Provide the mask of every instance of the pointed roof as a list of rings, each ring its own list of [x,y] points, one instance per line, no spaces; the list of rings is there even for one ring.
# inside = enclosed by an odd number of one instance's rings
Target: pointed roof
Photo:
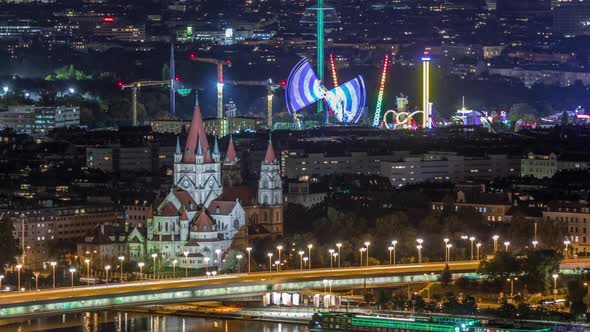
[[[177,137],[176,152],[176,154],[181,154],[182,152],[180,145],[180,140],[178,135]]]
[[[185,209],[183,209],[182,212],[180,219],[180,220],[187,221],[189,220]]]
[[[219,155],[219,151],[218,140],[217,136],[215,136],[214,145],[213,154],[215,155]]]
[[[237,156],[233,141],[233,137],[231,134],[230,137],[228,148],[227,151],[225,158],[225,162],[228,163],[236,163],[237,161]]]
[[[194,163],[196,159],[195,156],[195,152],[199,144],[201,151],[207,151],[209,147],[201,113],[200,107],[198,101],[198,92],[197,94],[196,101],[190,128],[188,136],[185,147],[184,153],[183,162],[188,163]]]
[[[276,162],[276,158],[273,146],[272,145],[272,141],[270,138],[269,141],[265,157],[265,161],[264,159],[265,164],[271,165],[275,163]]]

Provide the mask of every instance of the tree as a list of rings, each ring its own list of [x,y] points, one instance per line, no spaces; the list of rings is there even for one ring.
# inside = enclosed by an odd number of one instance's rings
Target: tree
[[[579,319],[581,315],[586,314],[586,305],[584,302],[584,298],[586,294],[586,290],[584,286],[580,280],[570,280],[567,284],[567,299],[569,306],[571,314],[575,317]]]
[[[477,310],[477,302],[475,298],[471,295],[466,295],[463,300],[461,306],[461,312],[463,314],[472,315],[476,314]]]
[[[452,279],[452,275],[449,268],[448,264],[445,264],[445,266],[439,278],[439,281],[445,286],[447,286],[451,283]]]
[[[238,265],[239,263],[241,273],[242,272],[244,272],[244,265],[248,263],[243,259],[244,255],[244,254],[236,250],[229,250],[225,256],[224,259],[223,267],[222,271],[226,273],[237,272],[238,270]],[[237,257],[238,255],[242,255],[242,259],[240,260],[239,261]]]
[[[552,275],[559,271],[559,266],[561,258],[561,254],[553,250],[544,249],[546,250],[529,250],[521,265],[524,273],[523,277],[528,291],[533,293],[540,292],[550,289]]]
[[[0,274],[8,264],[16,264],[16,257],[21,255],[22,252],[20,248],[18,247],[17,242],[13,235],[14,227],[12,220],[5,218],[0,221]]]
[[[479,269],[479,273],[485,275],[489,279],[500,280],[504,280],[511,276],[518,275],[520,271],[519,263],[515,257],[509,252],[500,251],[489,261],[485,260],[480,263]]]
[[[516,307],[512,304],[507,302],[503,302],[501,306],[499,307],[498,312],[498,316],[499,316],[503,318],[515,318],[516,316],[517,311]]]

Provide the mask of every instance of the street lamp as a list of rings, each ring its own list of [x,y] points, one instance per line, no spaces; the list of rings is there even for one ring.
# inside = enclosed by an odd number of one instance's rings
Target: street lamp
[[[21,285],[20,287],[21,283],[20,272],[23,266],[21,264],[17,264],[19,265],[16,265],[17,271],[17,279],[18,277],[17,288],[19,292],[21,289]]]
[[[281,251],[283,250],[283,246],[281,245],[277,246],[276,248],[278,251],[278,261],[281,262]],[[277,271],[281,270],[280,269],[280,263],[277,267]]]
[[[389,246],[388,248],[389,252],[389,264],[392,265],[392,253],[394,248],[393,246]]]
[[[34,272],[35,280],[36,290],[39,291],[38,280],[38,278],[40,274],[39,272]]]
[[[267,255],[269,259],[269,273],[272,273],[272,261],[273,253],[269,253],[271,252],[267,253]]]
[[[306,266],[309,259],[309,257],[305,256],[307,257],[303,257],[303,260],[304,264],[302,265]]]
[[[0,291],[2,288],[2,280],[4,279],[4,275],[0,275]]]
[[[518,278],[516,277],[512,278],[509,278],[506,280],[510,282],[510,295],[511,299],[513,297],[514,287],[514,281],[518,280]]]
[[[507,241],[503,243],[505,247],[505,250],[507,253],[510,245],[510,242],[508,241]]]
[[[396,246],[398,242],[397,240],[393,240],[391,243],[393,247],[393,263],[395,266],[396,262]]]
[[[367,242],[364,242],[365,247],[366,245],[366,256],[367,260],[366,265],[369,266],[369,246],[372,244],[368,241],[366,241]]]
[[[552,276],[554,280],[554,286],[553,288],[554,298],[557,299],[558,290],[557,289],[557,282],[558,274],[553,274]]]
[[[216,249],[215,252],[217,255],[217,269],[218,273],[220,271],[221,261],[220,254],[221,256],[221,251],[220,249]]]
[[[153,274],[153,279],[156,279],[156,259],[158,255],[155,253],[150,256],[153,258],[153,266],[152,270]]]
[[[110,265],[106,265],[105,267],[106,275],[106,283],[108,286],[109,280],[108,273],[111,268],[111,266]]]
[[[56,270],[55,272],[56,268],[57,262],[53,261],[49,263],[52,267],[53,273],[52,272],[53,278],[53,288],[56,288]]]
[[[280,262],[279,260],[275,260],[275,264],[277,269],[277,272],[279,272],[279,268]]]
[[[85,259],[84,261],[86,265],[87,269],[87,284],[89,287],[90,283],[90,270],[89,265],[90,261],[89,259]]]
[[[448,256],[448,244],[450,240],[449,238],[444,238],[443,241],[445,243],[444,247],[445,253],[445,262],[448,262],[449,261]]]
[[[210,262],[210,257],[205,257],[204,260],[206,264],[206,273],[208,272],[209,260]]]
[[[123,262],[125,258],[124,256],[119,256],[118,258],[120,261],[120,274],[121,272],[120,280],[122,284],[123,282]]]
[[[533,240],[532,243],[534,249],[536,249],[537,246],[539,242],[537,240]]]
[[[365,247],[363,247],[359,249],[360,255],[360,267],[364,266],[363,265],[363,256],[365,252],[368,249]]]
[[[299,256],[300,254],[300,270],[303,270],[303,258],[304,252],[305,251],[301,250],[299,251],[298,252]]]
[[[140,275],[139,277],[141,281],[142,278],[142,270],[145,264],[144,262],[140,262],[139,261],[138,266],[140,270]]]
[[[337,243],[336,245],[338,249],[338,256],[337,254],[338,260],[338,268],[342,267],[341,266],[341,262],[340,255],[341,251],[342,243]]]
[[[445,262],[449,263],[451,259],[450,252],[453,245],[450,243],[446,245],[447,261]]]
[[[479,241],[476,245],[476,259],[479,260],[480,258],[480,248],[482,245]]]
[[[74,286],[74,274],[76,271],[76,269],[74,268],[70,268],[69,271],[71,274],[71,286],[72,290]]]
[[[568,240],[566,240],[563,242],[565,246],[565,260],[567,263],[568,257],[568,247],[571,242]]]
[[[418,264],[421,264],[422,262],[422,258],[421,249],[424,247],[421,245],[417,245],[416,247],[418,251]]]
[[[312,268],[311,251],[313,247],[312,243],[307,245],[308,251],[309,263],[308,268],[310,269]]]
[[[237,261],[238,259],[238,263],[237,270],[238,274],[240,273],[240,269],[241,259],[244,257],[240,254],[238,254],[237,256],[236,254]]]
[[[172,261],[173,267],[173,278],[175,278],[175,272],[177,261],[178,263],[177,259],[175,259]]]
[[[185,277],[188,277],[188,257],[189,253],[190,252],[186,251],[184,252],[183,253],[183,254],[185,258]]]
[[[328,252],[329,252],[330,260],[330,267],[332,270],[333,266],[333,257],[334,257],[333,255],[335,251],[334,249],[329,249]]]
[[[251,247],[247,247],[246,250],[248,254],[248,273],[252,272],[251,271],[251,253],[252,249]]]
[[[337,252],[334,252],[332,255],[334,259],[334,261],[337,261],[338,257],[339,256]]]
[[[472,236],[470,238],[469,236],[470,244],[470,252],[471,260],[474,260],[474,242],[475,238],[476,237]]]
[[[499,235],[496,235],[492,236],[492,238],[494,242],[494,255],[498,250],[498,243]]]

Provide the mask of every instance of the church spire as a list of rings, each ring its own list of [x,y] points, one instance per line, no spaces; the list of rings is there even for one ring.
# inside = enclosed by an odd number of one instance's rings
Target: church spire
[[[233,141],[233,135],[230,135],[230,138],[228,147],[225,158],[225,163],[228,164],[234,164],[238,161],[237,156],[237,155]]]
[[[176,154],[180,154],[182,153],[181,149],[180,144],[179,136],[177,136],[176,152]]]
[[[274,150],[272,143],[272,139],[270,138],[269,137],[268,145],[266,153],[264,162],[269,165],[273,164],[276,162],[276,158]]]
[[[198,91],[196,97],[194,110],[190,128],[186,143],[185,150],[185,154],[183,160],[184,163],[194,163],[196,159],[194,153],[198,147],[196,145],[200,145],[201,151],[207,151],[209,147],[208,144],[207,137],[204,126],[201,112],[198,100]]]

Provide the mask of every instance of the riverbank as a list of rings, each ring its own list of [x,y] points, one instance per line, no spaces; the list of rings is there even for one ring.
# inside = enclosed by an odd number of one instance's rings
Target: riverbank
[[[175,305],[162,305],[146,306],[122,309],[121,311],[145,314],[170,315],[188,317],[194,317],[214,319],[226,319],[280,323],[304,325],[308,324],[315,310],[312,308],[300,308],[296,309],[292,308],[246,308],[231,306],[227,306],[217,302],[207,302],[205,303],[190,303]]]

